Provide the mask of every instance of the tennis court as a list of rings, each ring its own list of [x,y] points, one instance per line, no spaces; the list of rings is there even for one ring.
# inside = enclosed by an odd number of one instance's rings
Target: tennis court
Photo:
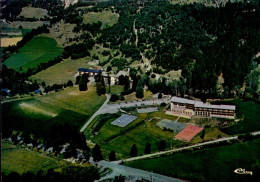
[[[185,141],[190,141],[199,133],[204,129],[197,126],[191,125],[189,125],[187,126],[180,132],[175,136],[177,139]]]
[[[188,124],[178,122],[176,121],[165,119],[164,119],[158,123],[157,122],[157,126],[162,127],[160,128],[165,128],[173,130],[179,132],[183,130],[187,125]]]
[[[137,119],[137,117],[132,115],[123,114],[123,115],[118,118],[111,123],[113,125],[115,125],[120,127],[124,127],[128,125],[128,124],[132,122],[136,119]]]
[[[147,108],[137,109],[137,112],[140,113],[146,113],[159,111],[160,110],[156,107],[151,107]]]

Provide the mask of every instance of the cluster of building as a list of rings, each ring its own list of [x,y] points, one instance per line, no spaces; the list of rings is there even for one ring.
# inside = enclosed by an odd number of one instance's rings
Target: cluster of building
[[[108,85],[108,80],[110,77],[110,85],[113,85],[118,84],[119,80],[119,78],[121,75],[125,76],[129,76],[129,70],[127,71],[120,70],[118,73],[114,74],[110,74],[102,69],[101,67],[96,67],[93,69],[84,68],[80,68],[78,69],[78,73],[77,75],[87,74],[90,77],[88,78],[93,78],[97,75],[101,74],[104,78],[106,84]],[[131,84],[131,79],[130,81],[130,86]]]
[[[235,115],[235,111],[236,107],[233,105],[216,105],[200,102],[202,101],[196,101],[183,98],[176,97],[172,97],[170,101],[170,106],[169,110],[166,111],[166,114],[176,115],[184,117],[190,118],[193,116],[213,117],[226,118],[234,119]]]

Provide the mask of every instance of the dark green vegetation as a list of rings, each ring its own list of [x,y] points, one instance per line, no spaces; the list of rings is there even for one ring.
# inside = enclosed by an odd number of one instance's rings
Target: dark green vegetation
[[[242,101],[238,99],[235,99],[237,100],[218,102],[218,103],[227,104],[231,104],[236,105],[236,113],[238,118],[241,118],[239,122],[227,128],[222,129],[223,132],[227,134],[231,135],[256,131],[260,130],[260,117],[259,113],[260,109],[260,104],[252,101]]]
[[[259,174],[260,166],[259,162],[260,156],[260,139],[256,139],[249,142],[242,143],[238,143],[230,145],[205,149],[198,151],[181,153],[177,153],[170,156],[153,159],[143,160],[132,162],[127,163],[128,166],[134,167],[151,171],[169,176],[185,179],[192,181],[258,181],[260,177],[260,172]],[[236,168],[242,168],[253,172],[253,175],[240,175],[233,172]]]
[[[37,66],[41,63],[45,63],[60,55],[62,51],[62,49],[58,47],[57,43],[54,39],[47,37],[41,36],[37,36],[30,41],[23,47],[18,50],[18,53],[16,53],[9,57],[4,63],[7,67],[12,68],[18,71],[22,71],[25,72],[30,68],[37,68]],[[22,67],[22,70],[19,68]]]
[[[97,4],[96,8],[108,7],[113,4],[120,15],[118,23],[110,27],[103,29],[101,36],[96,39],[98,43],[105,43],[104,46],[114,49],[119,49],[126,57],[130,57],[134,60],[139,60],[140,51],[156,65],[163,68],[162,72],[181,69],[184,80],[184,90],[187,94],[192,90],[200,95],[205,93],[215,97],[220,96],[216,87],[218,76],[223,75],[225,81],[222,87],[226,87],[227,97],[231,96],[229,91],[234,90],[237,92],[243,85],[245,76],[248,74],[252,67],[252,59],[260,50],[259,46],[260,38],[259,34],[260,20],[259,5],[252,3],[235,3],[233,4],[227,3],[225,7],[214,8],[212,7],[206,7],[200,4],[187,5],[183,6],[170,4],[166,1],[160,1],[160,6],[154,1],[145,2],[139,14],[137,4],[133,1],[116,2],[115,4],[111,2]],[[136,36],[133,30],[134,23],[137,30],[138,40],[137,47],[135,44]]]
[[[41,170],[36,173],[34,173],[30,171],[21,175],[15,172],[10,173],[9,175],[3,174],[2,178],[4,182],[5,181],[15,181],[19,182],[38,181],[43,181],[54,182],[58,181],[69,182],[77,182],[94,181],[99,179],[100,177],[99,170],[95,167],[92,166],[90,167],[74,166],[70,165],[72,166],[63,167],[61,171],[55,171],[53,168],[48,170],[49,171],[45,172]]]

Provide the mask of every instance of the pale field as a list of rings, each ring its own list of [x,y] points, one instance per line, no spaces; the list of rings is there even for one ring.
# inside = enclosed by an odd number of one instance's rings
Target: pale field
[[[102,27],[100,28],[105,28],[107,26],[111,26],[117,23],[117,22],[119,18],[119,14],[115,13],[113,13],[109,10],[110,11],[95,12],[91,12],[83,15],[83,22],[86,23],[92,23],[100,21],[102,22]]]
[[[19,16],[24,16],[26,18],[35,18],[39,19],[45,17],[43,16],[47,16],[48,11],[46,9],[31,7],[24,7],[23,6],[22,11]]]
[[[21,39],[22,41],[22,37],[15,37],[13,38],[1,38],[1,47],[7,47],[12,45],[16,45],[18,41],[19,42]]]
[[[24,30],[25,29],[34,29],[45,24],[48,25],[51,23],[48,21],[36,21],[32,22],[26,21],[14,21],[12,22],[6,23],[2,23],[2,26],[5,27],[12,28],[16,28],[16,29],[20,27],[18,26],[22,26]]]

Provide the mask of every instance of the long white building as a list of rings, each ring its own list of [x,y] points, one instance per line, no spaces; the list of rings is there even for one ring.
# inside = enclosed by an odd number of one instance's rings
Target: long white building
[[[193,116],[212,117],[227,118],[231,118],[231,119],[235,118],[235,113],[236,107],[233,105],[214,105],[206,103],[204,103],[200,101],[196,101],[178,97],[172,97],[170,101],[171,101],[170,105],[170,109],[166,111],[166,114],[176,115],[185,117],[190,118]]]

